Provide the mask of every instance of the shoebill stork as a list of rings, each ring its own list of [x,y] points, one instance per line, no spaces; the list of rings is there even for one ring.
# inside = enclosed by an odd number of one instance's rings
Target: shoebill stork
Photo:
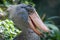
[[[12,40],[40,40],[40,35],[43,35],[42,32],[38,31],[41,30],[45,32],[49,32],[50,31],[45,25],[42,21],[38,14],[37,13],[34,7],[30,6],[31,5],[21,4],[17,4],[19,5],[14,5],[9,7],[7,10],[9,13],[9,18],[12,19],[12,20],[17,27],[18,28],[22,30],[23,31],[19,34],[21,35],[19,35]]]

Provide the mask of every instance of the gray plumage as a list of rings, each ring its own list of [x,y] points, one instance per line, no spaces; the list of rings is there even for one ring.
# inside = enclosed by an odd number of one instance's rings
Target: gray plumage
[[[28,6],[27,5],[23,4],[18,4],[20,5],[14,5],[8,8],[9,16],[10,14],[9,18],[13,20],[13,21],[17,27],[18,28],[22,30],[22,33],[18,35],[16,35],[18,36],[13,39],[14,40],[40,40],[40,36],[39,36],[31,29],[29,24],[28,21],[29,20],[28,17],[29,13],[28,15],[28,9],[24,9]],[[28,8],[29,8],[30,7],[28,7]]]

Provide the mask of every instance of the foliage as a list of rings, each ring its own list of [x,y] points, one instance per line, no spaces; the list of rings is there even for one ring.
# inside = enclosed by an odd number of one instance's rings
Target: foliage
[[[57,26],[48,22],[45,22],[46,26],[50,29],[51,33],[47,35],[48,40],[60,40],[60,32]],[[47,40],[47,39],[46,38],[46,40]]]
[[[14,27],[14,24],[11,20],[7,19],[2,21],[0,19],[0,36],[4,38],[2,39],[8,40],[12,40],[19,32],[20,34],[20,31]]]

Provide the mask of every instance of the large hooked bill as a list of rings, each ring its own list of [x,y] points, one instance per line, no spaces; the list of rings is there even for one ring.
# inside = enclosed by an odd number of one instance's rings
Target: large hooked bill
[[[28,21],[31,29],[37,34],[40,35],[43,33],[39,31],[41,30],[45,32],[48,32],[49,34],[50,30],[49,29],[43,22],[36,11],[32,12],[30,12],[29,17],[29,21]],[[37,28],[38,28],[38,29],[37,30]]]

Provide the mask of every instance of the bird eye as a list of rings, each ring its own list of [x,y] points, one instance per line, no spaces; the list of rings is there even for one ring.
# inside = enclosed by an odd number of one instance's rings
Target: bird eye
[[[24,8],[26,7],[22,7],[20,8]]]

